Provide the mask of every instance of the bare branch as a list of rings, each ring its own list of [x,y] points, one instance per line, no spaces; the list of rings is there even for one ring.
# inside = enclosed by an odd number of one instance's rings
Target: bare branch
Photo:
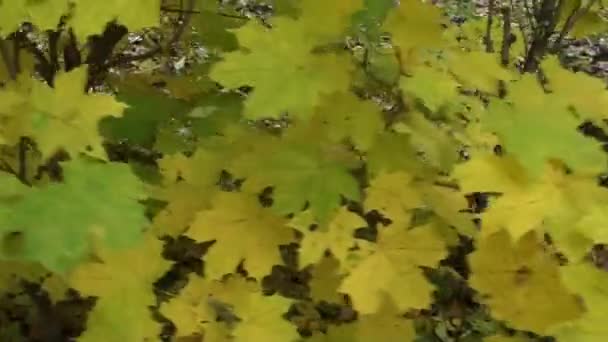
[[[488,13],[486,29],[486,32],[484,40],[486,47],[486,52],[490,53],[494,52],[494,45],[492,39],[492,28],[495,9],[494,8],[495,4],[495,0],[489,0]]]
[[[510,48],[513,41],[513,37],[511,31],[511,8],[508,6],[503,6],[501,10],[503,17],[503,32],[501,52],[501,63],[503,66],[507,66],[509,62]]]

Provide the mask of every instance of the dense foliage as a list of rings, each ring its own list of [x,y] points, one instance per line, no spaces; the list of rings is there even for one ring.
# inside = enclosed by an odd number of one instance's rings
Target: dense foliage
[[[410,0],[400,2],[365,0],[277,0],[274,4],[198,1],[122,0],[17,0],[0,2],[0,50],[2,58],[0,100],[0,341],[142,342],[147,341],[328,341],[529,341],[596,342],[608,340],[605,313],[608,307],[608,197],[605,143],[608,93],[602,80],[563,68],[557,55],[566,35],[582,36],[604,31],[601,3],[593,0],[543,0],[507,5],[492,2],[486,19],[450,20],[451,7]]]

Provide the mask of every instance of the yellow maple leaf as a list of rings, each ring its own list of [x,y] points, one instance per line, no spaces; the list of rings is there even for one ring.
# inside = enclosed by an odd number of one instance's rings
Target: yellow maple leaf
[[[376,210],[395,224],[409,224],[412,217],[412,209],[424,207],[424,203],[413,177],[410,173],[398,171],[400,172],[385,173],[381,174],[372,180],[369,187],[365,190],[366,196],[363,204],[366,211]]]
[[[322,259],[325,251],[330,250],[335,257],[341,261],[345,261],[348,256],[349,249],[353,247],[355,243],[353,236],[356,229],[367,227],[366,221],[358,215],[350,211],[345,207],[341,207],[326,227],[320,227],[312,232],[306,227],[300,227],[300,231],[305,234],[300,242],[299,257],[300,266],[304,267],[310,264],[313,264]],[[303,220],[299,216],[310,216],[310,211],[306,211],[301,214],[297,215],[295,220],[289,224],[297,229],[298,221]]]
[[[544,60],[542,64],[543,72],[545,72],[549,82],[548,87],[557,95],[552,97],[552,100],[558,102],[564,107],[569,107],[573,106],[581,117],[588,119],[600,121],[608,116],[608,95],[605,90],[605,83],[600,79],[592,77],[582,72],[574,72],[562,67],[560,61],[555,57],[551,57]],[[589,101],[589,94],[594,94],[593,101]]]
[[[263,341],[268,342],[289,342],[298,340],[299,336],[294,325],[282,317],[289,309],[291,301],[278,295],[264,296],[259,286],[256,282],[248,280],[240,276],[231,276],[222,282],[216,282],[212,289],[214,299],[229,305],[239,320],[232,332],[235,342]]]
[[[200,187],[184,182],[180,182],[164,187],[156,187],[149,190],[150,195],[154,198],[159,200],[168,201],[167,205],[155,216],[154,216],[151,229],[159,237],[167,235],[174,237],[184,232],[193,221],[199,211],[210,208],[211,200],[218,189],[211,187]]]
[[[605,323],[605,315],[608,304],[608,295],[605,290],[608,286],[608,273],[588,263],[581,263],[579,264],[574,264],[563,267],[561,273],[561,279],[569,290],[579,296],[583,302],[584,312],[578,319],[564,323],[554,327],[551,332],[559,341],[596,342],[608,340],[608,328]]]
[[[482,342],[532,342],[533,340],[527,337],[522,336],[518,335],[513,336],[501,335],[491,335],[493,336],[485,337]]]
[[[326,333],[319,333],[310,338],[309,342],[366,342],[389,341],[401,341],[406,342],[415,341],[416,333],[412,320],[403,318],[402,314],[395,305],[385,298],[378,312],[373,314],[369,314],[359,315],[357,321],[350,324],[331,325]]]
[[[344,303],[344,296],[338,293],[338,289],[345,275],[340,272],[340,263],[336,258],[330,255],[323,258],[317,263],[313,267],[311,272],[312,278],[309,284],[310,288],[311,296],[315,301],[321,301],[323,300],[332,303]]]
[[[209,299],[213,294],[213,283],[197,276],[190,275],[186,286],[179,292],[178,296],[174,297],[168,302],[162,304],[160,308],[160,313],[164,316],[172,321],[176,328],[176,336],[179,337],[199,334],[204,335],[205,339],[216,342],[229,341],[229,326],[224,322],[217,322],[216,318],[218,314],[213,305]]]
[[[558,264],[556,260],[544,250],[536,232],[529,232],[516,242],[512,242],[508,232],[503,230],[492,235],[478,240],[477,249],[469,257],[472,273],[469,279],[470,285],[482,295],[481,300],[489,306],[492,311],[492,315],[498,319],[507,321],[511,326],[517,329],[532,331],[539,334],[546,334],[549,328],[557,324],[578,318],[581,314],[581,309],[575,297],[570,294],[561,281]]]
[[[293,231],[286,225],[287,220],[275,214],[269,209],[263,208],[258,201],[257,196],[243,193],[218,192],[212,201],[212,205],[210,209],[199,212],[190,227],[186,232],[187,236],[197,241],[216,241],[205,256],[206,266],[205,272],[207,276],[217,279],[226,274],[234,272],[239,263],[244,260],[244,266],[250,275],[259,279],[265,275],[269,274],[273,265],[282,263],[278,246],[293,241]]]
[[[466,193],[481,192],[509,192],[515,189],[521,188],[528,184],[528,179],[525,170],[519,165],[515,159],[506,156],[500,157],[493,154],[488,153],[475,156],[468,161],[455,166],[452,175],[457,179],[461,190]]]
[[[25,75],[20,76],[16,84],[11,85],[6,93],[1,94],[0,116],[5,117],[7,121],[1,129],[3,137],[10,142],[16,143],[21,135],[26,135],[34,137],[45,160],[62,147],[73,156],[82,152],[101,159],[107,159],[98,130],[98,124],[101,118],[108,116],[121,116],[126,105],[116,101],[113,96],[105,94],[88,94],[84,92],[87,76],[87,69],[85,65],[69,72],[57,74],[53,89],[44,83],[32,79]]]
[[[420,266],[433,267],[447,255],[446,244],[439,236],[432,225],[421,226],[408,230],[401,226],[392,225],[380,231],[377,244],[371,248],[372,252],[368,256],[363,256],[360,262],[345,279],[339,290],[350,295],[353,301],[354,308],[361,313],[374,313],[379,309],[385,296],[389,297],[396,307],[400,310],[411,308],[424,308],[431,304],[433,287],[426,279],[422,273]]]
[[[149,234],[137,247],[127,250],[109,252],[104,250],[99,251],[99,261],[91,261],[78,266],[69,276],[69,284],[84,296],[97,296],[98,300],[88,318],[87,328],[78,341],[85,342],[134,341],[143,341],[147,339],[155,339],[161,331],[161,325],[153,319],[150,307],[156,305],[156,297],[153,291],[153,283],[169,269],[170,262],[161,258],[162,242]]]

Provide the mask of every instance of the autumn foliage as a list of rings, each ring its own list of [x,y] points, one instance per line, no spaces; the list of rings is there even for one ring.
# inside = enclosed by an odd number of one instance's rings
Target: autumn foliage
[[[518,30],[508,52],[489,53],[482,40],[487,22],[473,19],[459,26],[450,22],[439,7],[416,0],[403,0],[397,5],[358,0],[276,0],[273,15],[264,18],[230,17],[213,1],[192,1],[182,31],[152,53],[169,54],[181,40],[205,46],[206,60],[173,74],[143,67],[115,71],[140,58],[113,49],[131,32],[161,26],[161,1],[18,0],[0,2],[0,45],[4,62],[0,95],[0,291],[14,296],[35,282],[53,305],[79,298],[95,298],[81,320],[85,326],[71,338],[84,342],[201,341],[210,342],[373,341],[533,341],[552,336],[557,342],[598,342],[607,340],[608,272],[597,263],[597,254],[608,241],[608,190],[602,182],[607,165],[601,134],[592,135],[584,127],[603,132],[608,114],[608,93],[602,80],[564,68],[554,54],[538,57],[538,69],[531,73],[520,64],[529,48]],[[0,318],[1,341],[52,341],[24,333],[22,323]],[[467,335],[429,338],[454,318],[466,323]],[[189,267],[170,252],[176,241],[188,241]],[[320,306],[353,313],[344,319],[322,317]],[[572,29],[578,35],[591,30],[587,25],[590,19]],[[31,40],[34,34],[46,37],[41,47]],[[23,33],[26,21],[37,31]]]

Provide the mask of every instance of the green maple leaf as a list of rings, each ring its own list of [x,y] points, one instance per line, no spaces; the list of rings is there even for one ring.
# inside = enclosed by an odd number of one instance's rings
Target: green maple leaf
[[[310,117],[315,106],[320,103],[322,94],[328,94],[347,89],[350,79],[349,58],[342,55],[313,53],[313,49],[318,42],[303,26],[290,19],[281,17],[274,20],[276,27],[266,32],[257,23],[250,23],[236,31],[240,45],[246,49],[225,54],[223,60],[212,68],[209,76],[227,87],[232,88],[248,85],[254,87],[245,104],[245,116],[253,120],[265,117],[277,117],[286,112],[295,116],[305,118]]]
[[[582,122],[562,105],[558,95],[546,95],[542,93],[539,86],[535,82],[532,75],[512,85],[514,104],[496,101],[491,102],[487,113],[482,119],[482,124],[487,129],[496,133],[504,144],[507,153],[512,153],[533,176],[539,176],[545,169],[548,160],[560,160],[570,167],[578,171],[588,171],[592,172],[604,170],[606,163],[606,157],[598,142],[577,132],[577,128]]]
[[[459,93],[458,90],[459,85],[447,72],[424,66],[414,68],[412,77],[401,77],[399,84],[402,91],[409,95],[411,94],[417,98],[429,109],[434,112],[438,111],[443,106],[456,101]]]
[[[328,137],[335,142],[339,142],[347,140],[353,144],[359,151],[366,151],[372,146],[375,139],[384,128],[384,124],[381,112],[377,105],[370,101],[363,101],[358,99],[355,95],[346,92],[342,92],[325,96],[322,105],[317,108],[317,117],[326,126]]]
[[[120,101],[126,103],[129,107],[124,110],[124,115],[120,117],[108,117],[101,120],[100,125],[100,130],[103,136],[107,139],[117,142],[125,140],[131,143],[151,147],[153,144],[158,127],[164,122],[169,120],[172,116],[178,116],[182,115],[188,111],[189,107],[186,102],[168,97],[160,92],[147,87],[144,89],[137,89],[135,86],[131,88],[120,89],[117,98]]]
[[[348,170],[354,166],[349,159],[350,155],[338,149],[334,150],[330,147],[324,149],[322,145],[310,143],[310,136],[301,140],[291,139],[269,150],[259,150],[253,155],[244,156],[234,166],[236,174],[247,177],[245,187],[258,192],[268,186],[273,186],[273,209],[280,214],[298,213],[308,204],[309,208],[315,217],[321,221],[327,220],[333,211],[340,206],[342,197],[357,201],[360,197],[360,190],[356,180]]]
[[[126,164],[107,164],[78,159],[63,164],[65,183],[53,183],[42,189],[32,189],[18,201],[3,204],[0,217],[0,233],[9,241],[2,253],[4,258],[17,258],[38,261],[51,270],[61,272],[69,269],[87,256],[91,249],[90,242],[95,242],[115,248],[125,248],[138,240],[147,222],[141,205],[136,201],[144,195],[142,185]]]

